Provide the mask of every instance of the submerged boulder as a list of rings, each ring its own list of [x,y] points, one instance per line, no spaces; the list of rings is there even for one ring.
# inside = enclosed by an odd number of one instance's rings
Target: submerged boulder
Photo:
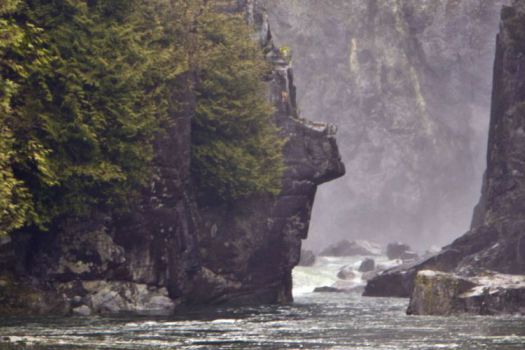
[[[369,272],[375,270],[375,260],[370,258],[365,258],[361,263],[358,270],[360,272]]]
[[[472,277],[464,277],[451,273],[447,273],[428,270],[418,271],[407,314],[419,315],[447,315],[467,313],[486,315],[503,314],[516,314],[525,315],[525,276],[519,275],[507,275],[490,272],[480,276]]]
[[[365,241],[353,241],[343,240],[336,243],[330,245],[326,248],[319,254],[322,256],[334,256],[339,257],[346,256],[369,255],[379,255],[379,248],[375,245],[369,242]]]
[[[399,242],[388,243],[386,253],[388,258],[391,260],[397,259],[401,259],[403,255],[411,250],[410,246],[406,244]]]
[[[350,280],[356,278],[357,275],[352,266],[345,265],[347,266],[343,266],[339,271],[337,275],[338,278],[344,280]]]

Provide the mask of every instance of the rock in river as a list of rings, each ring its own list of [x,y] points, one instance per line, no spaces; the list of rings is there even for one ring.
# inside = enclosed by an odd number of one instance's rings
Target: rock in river
[[[344,256],[369,255],[379,255],[379,249],[375,245],[365,241],[354,241],[342,240],[325,248],[320,254],[322,256],[335,256],[339,257]]]
[[[362,261],[360,266],[359,267],[358,271],[362,272],[366,272],[373,271],[375,268],[375,260],[370,258],[367,258]]]
[[[474,277],[464,277],[451,273],[447,273],[428,270],[422,270],[417,273],[414,289],[407,312],[407,314],[424,315],[446,315],[468,313],[485,315],[504,314],[514,314],[525,315],[525,275],[507,275],[490,272]]]

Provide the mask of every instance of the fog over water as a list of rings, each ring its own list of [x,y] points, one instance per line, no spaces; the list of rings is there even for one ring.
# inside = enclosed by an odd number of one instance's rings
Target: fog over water
[[[468,230],[474,206],[479,199],[486,152],[495,43],[501,6],[510,1],[452,0],[348,0],[265,0],[274,39],[278,45],[290,47],[293,53],[294,70],[301,116],[313,120],[334,123],[338,126],[337,139],[348,175],[318,188],[309,237],[305,244],[306,248],[318,250],[332,241],[343,239],[365,239],[382,243],[402,239],[421,251],[432,245],[443,246]]]

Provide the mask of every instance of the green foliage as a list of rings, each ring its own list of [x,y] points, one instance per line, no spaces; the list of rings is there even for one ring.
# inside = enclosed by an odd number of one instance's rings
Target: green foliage
[[[115,0],[90,2],[68,0],[44,1],[28,1],[20,11],[2,11],[1,25],[10,29],[8,37],[13,44],[2,45],[2,100],[2,154],[0,161],[4,186],[0,201],[4,214],[14,218],[9,220],[3,217],[0,231],[5,232],[26,224],[35,224],[43,229],[55,219],[64,216],[80,216],[89,214],[92,208],[126,208],[148,178],[151,160],[153,155],[152,142],[160,121],[167,117],[168,106],[164,88],[168,81],[181,72],[182,61],[173,57],[174,52],[160,43],[165,33],[148,2]]]
[[[277,194],[280,190],[283,168],[282,151],[283,143],[272,120],[272,109],[264,93],[263,77],[268,73],[269,68],[257,43],[250,39],[252,32],[241,16],[211,13],[200,15],[199,22],[200,55],[198,60],[197,105],[193,128],[192,173],[202,197],[208,201],[215,199],[229,200],[257,193],[268,193]]]
[[[30,193],[23,181],[16,177],[12,166],[17,158],[17,154],[14,149],[14,138],[11,121],[15,116],[13,108],[23,81],[27,79],[33,66],[38,65],[40,60],[44,60],[45,56],[34,47],[38,40],[30,38],[38,35],[39,31],[32,25],[21,26],[12,18],[21,2],[17,0],[6,0],[0,4],[0,185],[0,235],[21,227],[27,222],[34,213]]]
[[[192,170],[199,192],[221,200],[236,198],[258,192],[278,193],[282,171],[281,142],[271,118],[271,109],[265,98],[262,80],[268,69],[259,47],[251,38],[251,30],[240,16],[215,13],[205,0],[2,0],[0,8],[0,235],[30,225],[44,230],[61,218],[88,216],[94,208],[107,211],[126,210],[133,203],[151,174],[154,138],[185,103],[177,92],[189,89],[180,83],[182,74],[195,73],[197,86],[189,86],[196,93],[196,114],[194,119]]]

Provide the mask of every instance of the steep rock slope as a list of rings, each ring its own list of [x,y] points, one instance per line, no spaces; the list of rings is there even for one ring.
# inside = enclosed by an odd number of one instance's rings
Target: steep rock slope
[[[492,103],[487,161],[487,166],[481,199],[476,211],[471,230],[448,246],[444,247],[439,254],[408,269],[398,269],[390,271],[369,282],[365,294],[372,295],[390,295],[390,287],[394,287],[401,296],[407,296],[411,293],[416,272],[423,269],[455,272],[461,275],[470,276],[489,270],[510,274],[525,274],[525,184],[524,180],[525,168],[525,73],[522,69],[525,65],[525,4],[521,1],[516,1],[512,7],[504,7],[502,11],[500,32],[497,38],[496,57],[494,65],[494,75]]]
[[[141,205],[128,215],[116,217],[100,212],[87,221],[66,221],[55,231],[45,234],[25,233],[0,241],[0,313],[76,313],[80,314],[129,312],[148,314],[170,314],[178,304],[241,303],[264,303],[287,302],[291,300],[291,269],[298,263],[301,241],[307,234],[311,210],[317,185],[343,175],[344,170],[334,137],[334,127],[324,124],[316,124],[297,118],[293,74],[289,63],[272,42],[266,16],[255,0],[225,2],[226,10],[245,12],[248,20],[256,27],[263,47],[274,68],[268,82],[268,95],[276,108],[275,119],[287,141],[285,149],[286,172],[284,176],[282,193],[276,197],[257,196],[227,206],[198,208],[192,190],[190,173],[191,119],[194,107],[194,97],[190,90],[184,92],[185,108],[174,115],[165,135],[156,142],[155,174],[149,188],[145,191]]]
[[[295,57],[297,82],[302,88],[298,95],[298,106],[304,111],[338,124],[342,157],[352,175],[320,190],[317,203],[318,211],[312,223],[312,246],[318,246],[327,231],[336,239],[347,237],[387,241],[411,239],[411,245],[418,248],[428,241],[443,245],[468,226],[468,216],[478,195],[484,161],[490,94],[490,75],[499,10],[506,1],[450,0],[349,0],[266,0],[271,24],[276,29],[276,41],[282,45],[290,45]]]

